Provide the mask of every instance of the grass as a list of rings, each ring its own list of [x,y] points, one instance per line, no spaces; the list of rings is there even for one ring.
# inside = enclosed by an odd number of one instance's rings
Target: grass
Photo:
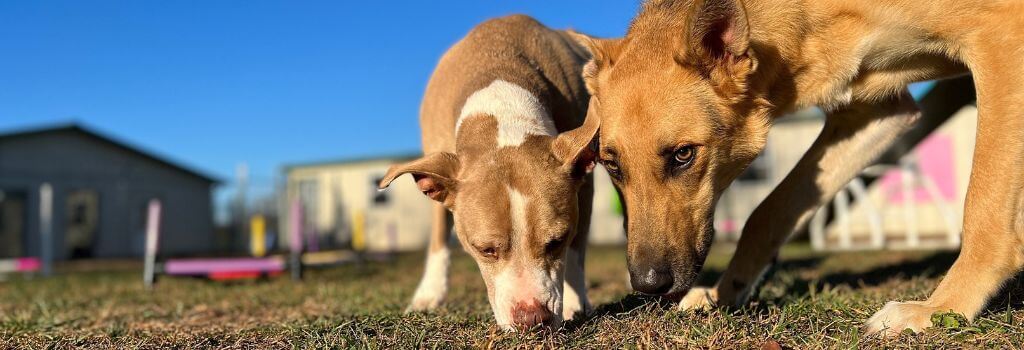
[[[670,303],[628,293],[623,248],[592,248],[586,257],[591,298],[598,309],[593,317],[551,334],[508,333],[495,328],[482,283],[473,261],[464,254],[454,254],[451,292],[446,307],[434,313],[406,315],[401,314],[420,276],[422,255],[402,255],[391,261],[345,266],[310,272],[301,284],[282,278],[226,284],[187,278],[164,278],[152,293],[142,290],[141,275],[134,265],[115,271],[82,271],[45,279],[16,279],[0,284],[0,348],[327,348],[346,347],[395,348],[502,348],[521,347],[630,348],[759,348],[774,341],[786,348],[1016,348],[1024,344],[1024,282],[1013,282],[973,324],[949,315],[938,319],[938,327],[925,333],[890,339],[868,338],[861,333],[862,322],[888,300],[924,299],[956,257],[953,253],[917,252],[875,252],[820,255],[798,246],[785,249],[781,259],[760,290],[756,301],[741,309],[691,313],[676,311]],[[714,279],[729,259],[727,249],[715,249],[702,278],[706,284]]]

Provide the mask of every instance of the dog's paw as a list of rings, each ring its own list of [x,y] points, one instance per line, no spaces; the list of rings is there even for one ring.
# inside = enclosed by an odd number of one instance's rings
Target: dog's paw
[[[908,329],[916,333],[924,330],[932,326],[931,316],[940,309],[924,305],[923,302],[900,302],[890,301],[885,306],[866,321],[865,326],[865,332],[868,334],[877,334],[888,337],[896,336]]]
[[[718,294],[717,289],[713,288],[699,287],[692,287],[687,293],[680,302],[679,307],[680,310],[706,310],[715,307],[718,303]]]
[[[438,308],[443,302],[447,291],[438,286],[421,286],[416,292],[411,303],[405,311],[407,313],[429,311]]]
[[[421,312],[433,310],[439,307],[443,301],[441,298],[433,297],[415,297],[405,311],[406,313]]]
[[[593,311],[589,304],[585,304],[581,305],[577,303],[578,304],[564,304],[562,311],[562,320],[567,321],[587,317]]]

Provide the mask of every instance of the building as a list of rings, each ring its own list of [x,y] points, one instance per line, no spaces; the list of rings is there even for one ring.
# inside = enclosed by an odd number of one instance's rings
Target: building
[[[290,165],[285,167],[286,188],[282,210],[291,206],[287,203],[301,202],[302,227],[306,249],[314,251],[341,248],[353,248],[374,251],[402,251],[415,250],[425,247],[429,238],[431,201],[420,193],[413,182],[406,179],[396,180],[387,191],[378,191],[378,184],[390,165],[415,159],[419,155],[398,155]],[[289,232],[289,224],[293,219],[288,209],[280,212],[280,232]]]
[[[211,188],[218,180],[77,124],[69,124],[0,134],[0,257],[38,256],[42,253],[41,230],[41,188],[48,184],[52,194],[52,240],[50,247],[54,259],[136,257],[143,253],[146,206],[150,199],[161,199],[163,209],[160,248],[162,253],[170,255],[186,255],[210,252],[214,245]]]

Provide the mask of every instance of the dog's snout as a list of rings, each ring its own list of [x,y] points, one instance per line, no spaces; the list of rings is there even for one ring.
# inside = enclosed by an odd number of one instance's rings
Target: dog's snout
[[[659,295],[668,293],[673,287],[674,280],[671,273],[667,271],[659,271],[653,268],[643,268],[639,269],[630,269],[630,274],[631,284],[633,289],[642,293]]]
[[[541,325],[549,325],[553,318],[553,313],[545,306],[536,300],[529,302],[520,302],[515,304],[512,309],[512,317],[513,325],[518,328],[529,329]]]

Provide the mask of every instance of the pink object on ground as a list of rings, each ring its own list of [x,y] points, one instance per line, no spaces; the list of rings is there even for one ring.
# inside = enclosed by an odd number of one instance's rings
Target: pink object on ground
[[[282,271],[286,268],[283,259],[273,258],[229,258],[227,259],[182,259],[170,260],[164,263],[164,273],[172,275],[203,275],[219,273],[262,272],[273,272]]]
[[[35,257],[24,257],[22,258],[0,259],[0,273],[23,272],[35,272],[40,270],[42,265],[41,260]]]
[[[933,134],[920,143],[913,151],[917,158],[920,171],[934,182],[943,200],[952,201],[956,196],[956,189],[953,147],[953,141],[949,136],[941,134]],[[894,169],[887,172],[883,175],[881,183],[883,189],[889,202],[893,204],[902,204],[904,200],[901,189],[902,183],[900,172]],[[922,186],[914,186],[914,200],[918,203],[928,203],[931,199],[927,191]]]
[[[41,267],[41,261],[37,258],[33,257],[17,258],[17,270],[24,272],[32,272],[39,271]]]

